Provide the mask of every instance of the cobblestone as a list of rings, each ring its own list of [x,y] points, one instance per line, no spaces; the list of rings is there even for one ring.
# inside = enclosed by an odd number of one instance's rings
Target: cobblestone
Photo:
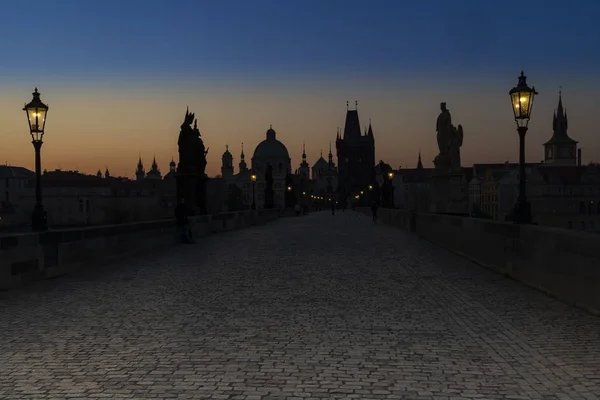
[[[296,399],[600,399],[600,318],[594,317],[484,269],[400,229],[374,224],[366,216],[346,211],[333,216],[326,212],[204,238],[195,246],[185,246],[58,279],[36,283],[18,290],[0,293],[0,399]]]

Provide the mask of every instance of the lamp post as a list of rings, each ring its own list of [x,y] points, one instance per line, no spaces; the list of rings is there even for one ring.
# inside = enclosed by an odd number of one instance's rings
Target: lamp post
[[[395,208],[394,197],[394,191],[393,182],[394,174],[393,170],[388,172],[389,185],[390,195],[390,199],[391,205],[390,203],[390,208]]]
[[[514,222],[521,224],[528,224],[532,223],[531,207],[527,199],[526,192],[525,152],[525,136],[528,129],[528,124],[531,114],[533,104],[534,96],[538,94],[533,86],[531,89],[527,84],[526,80],[527,78],[522,71],[519,77],[517,86],[511,89],[509,93],[519,136],[519,193],[517,203],[514,210],[515,217]]]
[[[40,99],[40,94],[35,87],[32,101],[25,105],[23,109],[26,113],[35,153],[36,192],[36,201],[32,215],[32,229],[35,231],[42,231],[47,229],[47,217],[43,207],[41,183],[41,150],[47,113],[49,108]]]
[[[256,210],[255,195],[255,186],[257,178],[257,176],[255,173],[251,173],[250,177],[252,184],[252,195],[252,210]]]

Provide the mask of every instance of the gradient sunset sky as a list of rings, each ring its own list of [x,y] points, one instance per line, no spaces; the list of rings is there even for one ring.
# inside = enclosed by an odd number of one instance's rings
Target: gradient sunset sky
[[[217,0],[59,0],[4,3],[0,15],[0,162],[33,168],[33,152],[23,108],[36,85],[50,108],[42,156],[43,168],[77,169],[88,174],[108,166],[113,174],[132,177],[140,153],[147,169],[154,154],[164,174],[172,157],[177,161],[177,136],[187,105],[196,114],[205,145],[210,148],[208,174],[220,173],[221,156],[228,142],[237,171],[241,141],[249,159],[271,123],[290,153],[294,169],[299,165],[304,140],[311,165],[335,138],[337,127],[343,127],[347,101],[357,101],[362,126],[371,118],[376,141],[376,157],[396,166],[415,167],[419,148],[428,167],[437,153],[435,123],[441,101],[447,102],[454,123],[464,125],[463,165],[484,162],[518,161],[518,140],[508,94],[522,68],[538,92],[527,140],[528,161],[542,160],[542,144],[552,136],[552,119],[560,85],[569,117],[569,135],[580,142],[585,162],[600,161],[599,119],[600,91],[600,3],[596,0],[503,2],[479,0],[425,0],[414,2],[395,0]]]

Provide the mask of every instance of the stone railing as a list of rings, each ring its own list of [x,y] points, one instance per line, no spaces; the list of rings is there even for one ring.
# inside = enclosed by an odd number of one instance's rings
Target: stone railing
[[[97,263],[103,263],[126,256],[147,252],[171,246],[179,242],[180,234],[174,220],[164,220],[112,225],[54,230],[38,233],[9,234],[0,236],[0,290],[17,286],[25,282],[55,277],[74,270],[83,269]],[[192,231],[196,237],[265,223],[279,218],[281,209],[233,212],[193,217]]]
[[[404,210],[378,209],[378,218],[384,223],[404,228],[430,241],[440,245],[483,266],[547,293],[563,301],[585,309],[600,315],[600,235],[577,231],[532,225],[520,225],[503,222],[438,214],[414,213]],[[357,211],[370,214],[369,208],[362,208]]]

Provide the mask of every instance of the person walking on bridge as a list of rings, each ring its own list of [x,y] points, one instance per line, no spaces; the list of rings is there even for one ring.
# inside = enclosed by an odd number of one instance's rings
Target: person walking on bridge
[[[373,220],[376,224],[377,220],[377,216],[378,204],[377,205],[376,201],[373,201],[371,205],[371,211]]]

